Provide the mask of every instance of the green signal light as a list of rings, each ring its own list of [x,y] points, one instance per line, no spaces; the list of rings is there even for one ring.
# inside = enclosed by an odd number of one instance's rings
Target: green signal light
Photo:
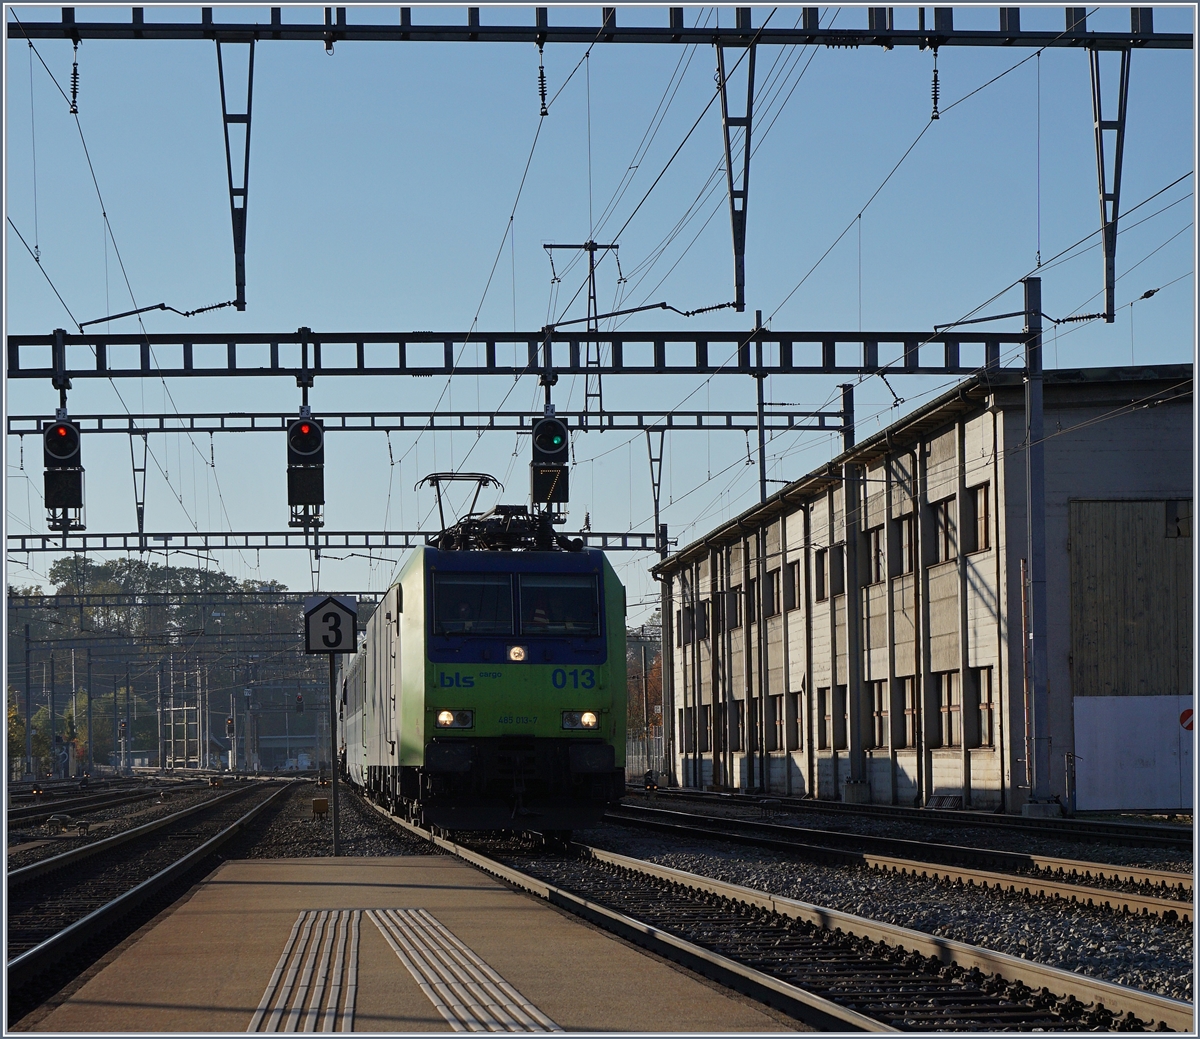
[[[560,446],[564,443],[564,437],[556,434],[552,438],[552,443],[555,447]]]

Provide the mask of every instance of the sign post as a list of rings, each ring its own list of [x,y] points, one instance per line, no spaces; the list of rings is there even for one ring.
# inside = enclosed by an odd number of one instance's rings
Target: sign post
[[[330,762],[333,840],[333,856],[340,854],[340,831],[337,747],[337,706],[335,668],[335,658],[337,654],[355,653],[356,649],[357,604],[355,598],[328,595],[310,597],[304,605],[306,653],[327,654],[329,663]]]

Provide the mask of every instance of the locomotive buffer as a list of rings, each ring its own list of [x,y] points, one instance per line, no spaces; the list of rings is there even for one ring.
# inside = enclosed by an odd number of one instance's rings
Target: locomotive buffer
[[[354,597],[319,595],[306,600],[304,609],[305,629],[305,648],[307,653],[327,654],[329,662],[330,765],[333,841],[333,856],[337,856],[340,850],[337,721],[338,714],[336,693],[335,658],[336,654],[351,654],[356,653],[357,604]]]

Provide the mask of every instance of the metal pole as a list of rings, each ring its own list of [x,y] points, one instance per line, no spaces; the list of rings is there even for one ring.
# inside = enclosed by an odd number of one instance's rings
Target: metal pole
[[[58,765],[56,749],[55,688],[55,663],[53,651],[51,652],[50,665],[49,707],[50,727],[50,740],[51,774],[53,778],[58,778]]]
[[[94,770],[94,754],[92,696],[92,656],[90,647],[87,651],[87,688],[86,711],[88,752],[87,757],[87,770],[89,777]]]
[[[118,677],[114,673],[112,682],[113,688],[112,692],[113,708],[113,765],[115,770],[119,770],[120,755],[119,742],[119,717],[118,694]]]
[[[764,405],[764,390],[763,386],[766,375],[763,366],[762,343],[761,334],[762,326],[761,322],[762,314],[761,310],[756,310],[755,326],[756,342],[756,370],[754,375],[757,386],[757,424],[760,503],[765,502],[766,498],[765,432]]]
[[[33,777],[32,746],[32,704],[31,681],[31,652],[30,625],[26,623],[25,629],[25,771],[27,776]]]
[[[1025,278],[1026,362],[1026,468],[1028,558],[1029,562],[1030,666],[1032,696],[1033,762],[1033,785],[1030,800],[1036,802],[1050,802],[1050,743],[1047,677],[1046,552],[1045,529],[1045,484],[1044,475],[1041,283],[1038,277]]]
[[[333,855],[338,857],[340,850],[339,785],[337,763],[337,706],[335,692],[335,654],[330,653],[329,658],[329,700],[330,722],[330,766],[333,827]]]
[[[165,742],[163,732],[163,715],[164,711],[163,690],[163,662],[160,657],[157,688],[157,733],[158,753],[157,762],[160,770],[165,768]]]
[[[122,771],[128,771],[130,767],[130,747],[132,739],[131,694],[131,678],[129,665],[127,662],[125,694],[125,719],[126,727],[122,758]]]

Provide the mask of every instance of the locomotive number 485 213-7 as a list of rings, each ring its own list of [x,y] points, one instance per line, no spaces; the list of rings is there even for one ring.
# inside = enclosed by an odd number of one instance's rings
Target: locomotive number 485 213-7
[[[594,669],[575,669],[567,670],[559,668],[552,672],[551,678],[554,688],[563,689],[567,687],[569,682],[571,689],[593,689],[596,683]]]

